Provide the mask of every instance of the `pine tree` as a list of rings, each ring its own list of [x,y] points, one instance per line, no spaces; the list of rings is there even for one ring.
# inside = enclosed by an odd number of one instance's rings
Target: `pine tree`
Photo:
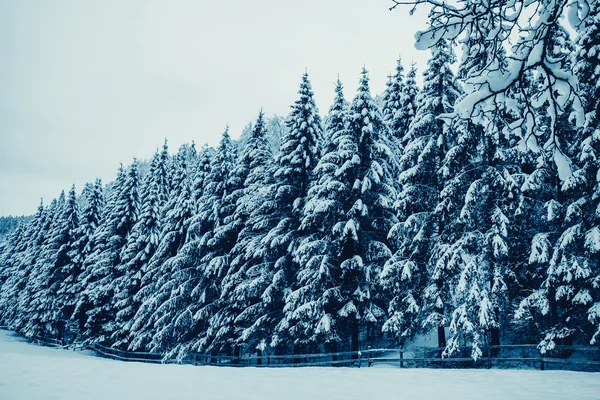
[[[252,218],[259,214],[262,208],[268,206],[263,195],[265,190],[272,183],[273,165],[272,155],[266,137],[263,112],[261,110],[246,146],[240,157],[234,174],[239,177],[245,177],[242,189],[236,202],[236,208],[230,222],[233,226],[228,228],[239,229],[236,242],[231,251],[231,261],[222,283],[218,310],[211,318],[211,326],[200,346],[218,349],[230,349],[239,335],[239,328],[235,322],[236,317],[247,307],[247,295],[242,292],[248,289],[253,289],[246,286],[242,286],[244,273],[250,268],[254,266],[253,262],[263,255],[258,253],[254,248],[259,248],[260,236],[256,230],[260,230],[262,221]],[[232,194],[238,197],[238,192]],[[255,227],[253,223],[260,224]]]
[[[339,287],[341,281],[336,245],[331,239],[331,235],[335,221],[341,220],[344,216],[342,197],[348,192],[347,183],[342,180],[336,172],[353,153],[349,151],[353,149],[346,127],[348,120],[348,104],[344,97],[342,85],[338,77],[335,89],[335,98],[326,121],[321,157],[313,172],[313,183],[308,190],[304,206],[301,211],[299,244],[293,253],[294,260],[299,266],[293,290],[286,297],[283,320],[278,324],[275,339],[281,337],[285,340],[294,338],[295,343],[314,348],[323,343],[335,352],[341,339],[337,321],[339,317],[337,313],[343,304]]]
[[[529,283],[528,290],[516,314],[517,319],[523,321],[530,319],[538,322],[544,336],[540,344],[541,351],[552,349],[556,343],[572,343],[576,331],[585,323],[587,306],[580,304],[570,304],[573,296],[573,285],[583,288],[584,284],[575,281],[589,278],[585,264],[579,265],[583,251],[583,216],[587,213],[580,207],[586,203],[585,195],[588,180],[589,168],[579,169],[583,164],[573,160],[578,159],[576,143],[581,143],[581,131],[574,128],[566,114],[556,115],[547,112],[547,101],[543,100],[548,77],[544,74],[538,74],[532,87],[532,97],[542,99],[536,111],[536,128],[534,132],[537,143],[545,143],[543,147],[527,145],[539,154],[538,165],[524,185],[524,189],[545,199],[547,210],[541,210],[536,234],[533,238],[530,259],[533,278]],[[561,68],[571,69],[571,54],[574,48],[566,31],[556,23],[552,28],[555,37],[546,50]]]
[[[231,258],[231,252],[237,241],[239,233],[242,228],[242,221],[239,214],[236,215],[237,203],[243,194],[245,180],[248,175],[250,157],[237,157],[237,149],[226,134],[223,138],[215,159],[215,164],[211,170],[211,178],[207,185],[206,195],[211,197],[211,193],[218,194],[213,198],[207,197],[204,204],[208,206],[214,201],[215,210],[219,211],[220,215],[212,229],[205,238],[207,247],[205,256],[201,267],[206,268],[199,283],[194,289],[193,295],[202,299],[194,308],[193,318],[200,324],[200,333],[198,339],[191,342],[191,349],[198,351],[203,351],[214,344],[212,351],[216,351],[221,344],[217,342],[213,343],[214,338],[226,333],[230,335],[229,326],[225,325],[225,329],[221,330],[222,318],[230,318],[223,308],[227,304],[227,299],[221,297],[223,280],[230,270]],[[197,252],[199,237],[194,234],[181,250],[181,256],[191,263],[197,258]],[[223,191],[219,201],[218,193],[222,188]],[[218,276],[216,280],[211,282],[211,277]],[[219,181],[224,178],[223,186]]]
[[[235,162],[235,150],[230,138],[227,127],[210,163],[210,168],[204,182],[202,194],[198,203],[198,212],[191,222],[190,233],[184,246],[178,254],[176,260],[178,272],[173,276],[172,283],[165,287],[178,287],[176,294],[167,301],[178,306],[169,307],[175,309],[169,325],[154,341],[158,342],[181,343],[187,344],[191,340],[203,336],[208,328],[208,322],[214,311],[214,306],[220,295],[220,283],[229,264],[228,253],[233,246],[230,238],[219,234],[226,218],[230,217],[235,208],[225,200],[236,187],[231,186],[230,178]]]
[[[417,108],[417,100],[419,96],[419,89],[416,83],[416,67],[414,63],[412,63],[401,92],[400,106],[395,114],[392,123],[399,136],[401,146],[403,147],[408,144],[409,137],[408,135],[410,126],[416,114]]]
[[[153,256],[142,266],[140,288],[133,298],[134,304],[139,305],[135,314],[123,328],[129,336],[129,350],[142,349],[160,351],[164,351],[170,343],[157,343],[156,335],[162,333],[157,324],[160,318],[163,325],[175,321],[162,318],[160,307],[166,308],[169,300],[172,296],[173,286],[166,284],[173,279],[175,262],[188,234],[188,229],[196,208],[192,185],[193,178],[188,164],[190,160],[185,150],[180,149],[175,159],[173,167],[172,180],[178,182],[171,192],[171,197],[162,210],[161,219],[162,228],[159,239],[159,244]],[[169,310],[172,314],[179,310]]]
[[[85,289],[80,277],[84,270],[84,263],[87,258],[92,252],[95,246],[93,239],[96,229],[100,226],[104,202],[103,187],[100,179],[96,179],[95,184],[87,183],[81,195],[85,198],[85,204],[81,213],[79,226],[74,235],[74,239],[69,250],[70,263],[65,267],[67,275],[61,290],[64,297],[65,313],[75,324],[75,330],[80,333],[84,328],[86,317],[83,313],[74,314],[78,300]]]
[[[576,72],[580,79],[584,102],[585,123],[582,129],[576,129],[568,118],[567,112],[555,117],[543,115],[549,121],[556,120],[557,145],[545,145],[543,149],[546,163],[556,163],[554,178],[555,194],[553,203],[558,211],[551,231],[538,234],[532,244],[532,259],[546,268],[541,274],[543,281],[521,304],[516,316],[522,319],[537,311],[545,318],[543,337],[539,346],[542,352],[553,349],[556,344],[584,343],[597,337],[592,335],[593,327],[587,323],[596,321],[594,299],[598,297],[598,285],[595,272],[598,267],[597,254],[600,250],[598,236],[598,205],[597,184],[599,143],[598,138],[597,81],[599,72],[593,67],[599,63],[594,51],[598,46],[587,34],[598,30],[598,20],[591,19],[579,39],[580,47],[575,56],[571,57],[574,47],[569,39],[569,35],[558,23],[552,27],[553,39],[548,45],[547,51],[563,69],[570,69],[574,58]],[[540,87],[547,86],[547,77],[540,76]],[[553,248],[549,249],[550,242]]]
[[[19,331],[27,317],[23,313],[28,303],[30,293],[26,290],[28,280],[40,251],[47,228],[48,212],[41,201],[36,212],[31,220],[24,229],[24,240],[15,250],[11,258],[6,260],[8,271],[10,275],[3,285],[0,295],[0,309],[2,309],[2,323],[12,327]]]
[[[347,121],[347,116],[349,109],[349,105],[343,94],[343,86],[338,76],[335,88],[335,96],[333,104],[332,104],[324,121],[325,128],[324,129],[322,143],[320,147],[321,149],[321,157],[334,151],[336,147],[336,144],[333,139],[334,133],[343,130]]]
[[[78,203],[74,184],[70,190],[67,198],[61,211],[54,231],[50,239],[50,246],[48,251],[53,253],[46,275],[43,279],[47,280],[48,284],[45,295],[47,304],[42,320],[51,336],[62,338],[67,322],[70,318],[72,309],[66,301],[64,293],[65,289],[75,278],[74,273],[70,267],[73,261],[71,250],[78,238],[78,232],[80,223]]]
[[[387,287],[391,287],[394,278],[401,277],[405,281],[393,296],[390,311],[402,319],[408,318],[410,326],[418,306],[422,314],[424,327],[437,327],[439,347],[446,347],[444,329],[446,318],[444,303],[450,300],[449,279],[455,274],[442,263],[430,265],[431,249],[436,242],[438,233],[443,227],[437,226],[433,218],[433,212],[437,204],[443,183],[439,170],[445,153],[454,142],[452,129],[437,117],[452,110],[452,105],[460,93],[449,65],[455,59],[451,49],[443,40],[432,51],[432,57],[424,74],[424,85],[419,98],[417,111],[405,139],[407,143],[400,161],[400,179],[401,189],[395,205],[399,222],[390,232],[390,237],[395,245],[395,255],[386,268]],[[397,335],[406,331],[407,327],[391,319],[388,327]],[[426,291],[422,290],[422,276],[427,276]],[[415,296],[423,297],[418,300]],[[399,305],[399,298],[403,303]]]
[[[43,235],[38,245],[37,256],[33,264],[24,290],[19,299],[21,317],[25,317],[19,331],[28,336],[47,336],[56,337],[57,333],[51,323],[46,330],[47,316],[52,306],[52,295],[48,287],[54,283],[51,279],[54,271],[53,265],[56,260],[57,251],[61,244],[59,239],[60,227],[60,219],[65,203],[65,195],[63,190],[58,199],[53,199],[48,209],[47,217],[43,227]]]
[[[203,193],[205,180],[210,172],[211,161],[213,156],[213,149],[208,147],[209,146],[204,146],[201,150],[196,164],[190,167],[195,168],[193,184],[193,191],[196,202],[198,202],[201,197]]]
[[[598,254],[600,250],[600,186],[597,179],[600,169],[600,85],[600,47],[596,39],[600,34],[600,5],[596,0],[589,12],[592,17],[586,23],[578,41],[578,51],[575,57],[576,62],[574,68],[582,87],[582,92],[581,96],[585,99],[584,106],[586,113],[586,121],[584,125],[578,160],[581,172],[574,175],[586,176],[586,184],[588,205],[585,212],[586,226],[584,249],[585,262],[592,273],[592,287],[590,291],[594,301],[588,311],[588,321],[595,325],[595,332],[591,340],[592,345],[600,342],[600,267],[598,263]],[[577,300],[583,303],[581,296]]]
[[[5,325],[10,325],[16,309],[15,304],[16,295],[20,281],[20,270],[22,266],[19,261],[26,249],[29,241],[26,234],[32,230],[31,228],[36,225],[44,210],[41,204],[36,213],[29,222],[23,222],[18,225],[16,229],[3,240],[0,255],[0,324]]]
[[[391,120],[392,120],[394,113],[390,99],[392,95],[392,89],[394,81],[394,77],[391,73],[387,76],[386,87],[381,98],[381,113],[383,121],[389,126]]]
[[[287,121],[287,134],[283,139],[274,170],[274,182],[265,188],[264,194],[260,193],[264,200],[250,217],[248,223],[257,239],[248,245],[256,255],[241,277],[242,283],[238,292],[247,306],[236,319],[241,328],[241,343],[247,344],[254,348],[262,349],[270,336],[274,333],[275,326],[282,318],[285,294],[289,291],[298,266],[293,262],[292,255],[298,243],[300,216],[309,187],[313,181],[313,171],[318,161],[320,152],[319,145],[322,135],[322,128],[311,85],[306,72],[299,87],[299,98],[293,106]],[[270,342],[274,347],[278,346],[282,332],[278,332],[275,339]]]
[[[95,248],[86,261],[82,278],[82,282],[85,287],[77,306],[76,313],[85,312],[87,316],[85,336],[103,342],[108,340],[107,333],[112,331],[115,318],[111,305],[111,300],[114,294],[114,278],[118,276],[116,268],[121,261],[121,253],[125,245],[138,216],[139,201],[138,186],[138,163],[136,159],[127,172],[121,165],[116,179],[113,193],[105,210],[102,223],[95,233],[93,239]]]
[[[456,276],[451,278],[453,304],[447,304],[446,309],[451,316],[450,327],[451,336],[444,354],[451,355],[457,353],[461,343],[468,342],[472,345],[471,356],[476,359],[482,356],[481,344],[500,345],[500,327],[508,327],[510,320],[506,318],[510,310],[510,294],[515,291],[517,264],[525,255],[514,248],[514,243],[523,240],[516,229],[523,209],[524,200],[519,189],[519,178],[512,176],[516,171],[520,172],[518,160],[512,160],[500,128],[500,121],[490,121],[484,127],[470,123],[459,123],[453,127],[458,137],[455,143],[447,152],[440,171],[446,179],[434,215],[441,229],[435,251],[438,264],[445,264],[444,268],[455,272]]]
[[[405,100],[403,99],[405,90],[404,75],[404,70],[400,57],[397,61],[395,74],[391,77],[391,81],[386,91],[387,93],[387,97],[383,111],[383,119],[389,130],[394,144],[399,145],[402,137],[405,133],[403,123],[402,114]]]
[[[339,158],[347,158],[336,172],[342,182],[347,182],[342,205],[343,217],[334,224],[332,232],[333,241],[338,242],[339,250],[338,254],[341,273],[340,293],[344,303],[338,313],[341,322],[340,326],[348,327],[351,338],[351,350],[356,351],[359,345],[358,341],[361,324],[367,328],[380,327],[384,313],[382,299],[378,296],[379,282],[378,278],[384,263],[391,255],[387,238],[387,233],[396,220],[392,207],[396,192],[396,185],[391,173],[396,163],[385,135],[385,129],[378,110],[371,97],[369,89],[369,80],[367,71],[363,68],[358,91],[351,105],[346,133],[338,148]]]
[[[508,328],[510,322],[511,298],[518,288],[517,267],[526,253],[517,249],[515,244],[524,240],[517,228],[523,212],[524,199],[520,191],[520,160],[511,148],[515,143],[510,143],[503,131],[504,124],[512,118],[505,112],[494,115],[490,113],[481,125],[465,120],[454,121],[451,130],[456,138],[449,141],[438,173],[443,180],[438,202],[433,214],[435,224],[439,229],[438,239],[434,247],[432,260],[439,271],[450,271],[445,277],[450,295],[445,302],[445,313],[450,316],[449,328],[451,335],[443,354],[448,356],[458,354],[462,343],[471,344],[471,355],[475,360],[482,356],[482,345],[500,345],[500,328]],[[477,58],[466,56],[459,66],[458,78],[468,76],[470,70],[490,61],[481,52]],[[470,54],[470,48],[480,46],[480,41],[476,31],[466,40],[463,54]]]
[[[210,229],[210,223],[206,221],[197,213],[199,204],[206,194],[207,185],[209,181],[214,150],[204,146],[199,155],[199,161],[195,166],[193,181],[194,188],[188,203],[178,215],[182,217],[187,215],[188,219],[182,222],[187,229],[186,241],[176,255],[168,259],[160,268],[161,272],[153,295],[155,299],[156,309],[150,321],[154,321],[153,325],[154,329],[150,349],[154,351],[161,351],[180,352],[180,346],[196,336],[198,332],[190,308],[196,304],[193,295],[194,288],[203,277],[201,272],[203,265],[201,260],[204,249],[203,243],[197,243],[195,239],[205,237]],[[181,193],[182,197],[180,201],[185,201],[189,189],[185,188]],[[194,255],[186,258],[186,250],[191,248]]]
[[[140,191],[141,203],[139,215],[120,254],[120,262],[115,269],[115,274],[113,278],[114,294],[112,305],[116,320],[112,328],[111,340],[115,347],[121,346],[127,334],[124,328],[134,315],[139,306],[134,298],[140,287],[143,272],[158,248],[161,229],[161,210],[168,199],[166,194],[170,191],[165,178],[167,169],[164,163],[169,161],[162,156],[167,150],[165,145],[162,153],[156,153],[152,160],[149,172],[145,179]]]

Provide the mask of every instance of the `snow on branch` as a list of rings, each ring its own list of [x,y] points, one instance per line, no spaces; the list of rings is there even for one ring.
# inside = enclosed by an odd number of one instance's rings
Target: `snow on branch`
[[[518,118],[506,128],[523,138],[523,143],[533,151],[541,149],[550,153],[563,170],[568,163],[556,137],[558,118],[566,112],[578,127],[585,123],[583,106],[578,94],[578,80],[572,72],[569,51],[558,51],[561,33],[569,35],[561,24],[565,19],[576,34],[582,34],[586,26],[586,20],[592,16],[590,0],[456,0],[448,2],[433,0],[393,1],[390,11],[404,5],[412,5],[411,14],[420,6],[429,6],[428,28],[415,34],[416,49],[430,49],[443,39],[462,47],[465,58],[472,60],[462,77],[466,94],[456,102],[453,113],[442,117],[449,119],[456,117],[483,123],[487,115],[499,109],[506,110]],[[549,118],[549,134],[540,145],[535,133],[538,124],[533,111],[544,108]],[[513,102],[515,92],[528,80],[534,79],[539,82],[538,95],[524,95],[521,102]],[[560,178],[569,179],[572,175],[570,171],[565,171]]]

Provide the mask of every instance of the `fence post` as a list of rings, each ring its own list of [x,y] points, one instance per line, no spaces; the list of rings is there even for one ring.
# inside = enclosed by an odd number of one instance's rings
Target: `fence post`
[[[403,368],[403,346],[404,345],[400,346],[399,351],[400,368]]]
[[[362,354],[360,350],[358,352],[358,368],[362,367],[361,366],[362,358]]]
[[[542,357],[540,360],[540,370],[543,371],[545,370],[544,358]]]
[[[489,346],[488,349],[488,368],[492,369],[491,368],[492,366],[491,353],[491,346]]]

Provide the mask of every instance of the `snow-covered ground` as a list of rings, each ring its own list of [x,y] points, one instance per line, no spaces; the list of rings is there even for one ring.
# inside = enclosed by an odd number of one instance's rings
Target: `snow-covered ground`
[[[0,330],[0,400],[22,399],[26,400],[59,399],[64,400],[105,399],[116,400],[145,399],[175,400],[186,399],[258,399],[263,400],[280,399],[293,400],[318,399],[333,400],[372,399],[459,400],[480,399],[491,400],[542,399],[546,400],[559,399],[598,400],[600,396],[600,374],[563,371],[499,370],[452,370],[373,368],[290,368],[272,369],[201,367],[174,365],[156,365],[113,361],[71,351],[45,348],[30,344],[9,332]]]

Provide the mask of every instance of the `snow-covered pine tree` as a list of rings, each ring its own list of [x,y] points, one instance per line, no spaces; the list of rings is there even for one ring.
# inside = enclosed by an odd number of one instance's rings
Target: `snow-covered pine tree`
[[[202,254],[205,250],[203,244],[196,242],[195,239],[204,237],[211,228],[209,221],[204,220],[197,212],[199,208],[199,204],[205,196],[209,180],[214,153],[213,149],[204,146],[199,154],[199,161],[194,166],[192,203],[183,208],[192,211],[189,206],[193,206],[194,215],[183,222],[186,228],[186,242],[176,255],[165,261],[160,267],[160,272],[153,295],[156,309],[150,320],[153,324],[154,331],[150,345],[150,349],[154,351],[167,351],[180,353],[185,347],[180,347],[198,334],[190,309],[195,302],[192,296],[193,289],[203,277],[203,265],[201,261]],[[186,246],[195,253],[191,256],[186,253]],[[182,195],[186,196],[187,189],[182,191]],[[179,216],[188,215],[185,211]]]
[[[22,222],[17,227],[3,242],[2,252],[0,256],[0,324],[10,326],[11,322],[14,317],[16,310],[16,300],[19,287],[23,284],[22,273],[23,266],[20,261],[24,254],[31,239],[27,234],[33,232],[33,227],[38,226],[39,221],[44,211],[43,205],[41,203],[36,212],[29,222]]]
[[[347,328],[346,334],[350,335],[351,349],[356,352],[359,348],[359,333],[362,328],[367,328],[368,341],[381,326],[385,312],[382,308],[383,302],[379,294],[379,275],[385,262],[391,255],[387,233],[396,220],[393,210],[393,200],[396,196],[396,182],[391,172],[396,165],[391,143],[386,138],[385,129],[378,110],[370,94],[368,71],[363,67],[359,87],[350,108],[349,118],[345,137],[339,139],[338,157],[344,160],[343,164],[336,170],[336,174],[346,187],[342,196],[343,217],[333,225],[332,239],[338,243],[339,268],[341,268],[341,284],[339,290],[344,303],[338,313],[341,327]],[[376,328],[369,333],[370,328]]]
[[[405,277],[399,292],[391,298],[394,303],[410,295],[398,309],[391,303],[393,315],[399,312],[398,318],[413,318],[418,306],[423,315],[422,328],[430,328],[437,327],[439,347],[445,347],[446,343],[444,327],[447,322],[445,305],[450,299],[449,279],[456,273],[447,269],[444,263],[430,264],[431,249],[436,242],[441,227],[436,225],[433,215],[443,184],[443,177],[438,173],[445,153],[454,142],[454,134],[448,125],[437,117],[452,110],[453,103],[458,98],[460,91],[450,67],[455,58],[452,50],[446,42],[440,41],[432,50],[432,56],[424,73],[424,85],[419,95],[418,108],[405,139],[407,143],[400,161],[400,178],[401,190],[395,204],[399,222],[390,232],[390,239],[394,244],[395,255],[386,268],[386,275],[388,280],[385,284],[389,289],[397,277]],[[395,334],[410,333],[406,326],[398,325],[393,319],[387,327],[399,330]],[[421,279],[426,274],[428,282],[424,292],[421,288]],[[421,293],[422,300],[414,299]]]
[[[266,188],[263,195],[265,199],[247,221],[258,240],[253,247],[254,257],[245,268],[239,293],[244,299],[246,307],[236,320],[241,329],[239,342],[254,348],[262,349],[269,343],[276,348],[295,339],[289,337],[282,340],[282,336],[287,335],[287,331],[278,331],[273,340],[268,340],[274,333],[275,326],[282,320],[285,296],[291,287],[298,267],[293,260],[292,255],[298,243],[300,215],[305,203],[307,192],[313,181],[313,171],[318,161],[320,152],[319,145],[322,138],[322,128],[311,85],[307,73],[304,73],[299,89],[299,98],[295,103],[286,122],[287,132],[282,142],[274,169],[274,182]],[[293,350],[298,351],[298,342]]]
[[[170,192],[172,189],[177,190],[176,186],[177,182],[172,177],[170,165],[171,160],[168,153],[168,144],[166,138],[160,152],[161,153],[153,155],[153,160],[156,164],[154,168],[153,174],[158,190],[157,197],[158,195],[158,203],[162,205],[168,201]],[[152,171],[152,164],[151,169]]]
[[[542,148],[532,148],[539,153],[539,167],[533,172],[532,177],[526,184],[526,190],[552,194],[547,203],[548,212],[545,223],[539,225],[544,228],[533,239],[530,259],[537,278],[529,287],[530,291],[521,303],[516,315],[517,319],[538,321],[543,337],[539,347],[542,352],[553,349],[556,344],[585,343],[591,336],[591,328],[587,323],[588,317],[587,312],[592,303],[593,282],[592,269],[596,263],[593,250],[586,247],[586,232],[595,225],[595,211],[593,195],[598,167],[596,157],[598,142],[593,137],[594,127],[589,131],[591,118],[596,111],[584,103],[587,121],[583,129],[577,129],[569,118],[569,111],[556,115],[546,112],[547,100],[542,102],[538,111],[536,136],[539,143],[546,142]],[[551,28],[554,39],[548,42],[546,51],[562,69],[571,69],[574,46],[564,28],[557,22]],[[548,86],[548,75],[538,74],[535,97],[541,97]],[[570,110],[570,104],[566,103],[565,110]],[[580,76],[584,81],[588,77]]]
[[[586,116],[578,160],[581,170],[581,175],[586,177],[586,187],[591,189],[587,198],[589,214],[584,217],[587,221],[584,246],[586,261],[592,273],[592,288],[591,293],[594,302],[588,310],[588,319],[596,328],[591,340],[592,345],[600,342],[600,267],[598,263],[598,253],[600,253],[600,130],[600,69],[600,45],[597,39],[600,35],[600,2],[594,1],[589,11],[591,15],[578,39],[578,50],[575,57],[574,70],[579,78]]]
[[[0,295],[0,308],[2,311],[2,323],[12,327],[17,331],[21,329],[26,319],[26,315],[22,314],[28,303],[29,292],[26,291],[28,280],[38,258],[45,235],[48,228],[48,210],[41,201],[36,212],[31,220],[24,229],[24,241],[16,248],[14,253],[11,258],[7,260],[10,275],[3,285]]]
[[[136,350],[140,349],[162,351],[166,350],[166,342],[156,346],[151,344],[158,332],[156,324],[160,314],[156,312],[172,295],[171,291],[172,286],[165,284],[173,279],[173,260],[178,259],[178,252],[184,244],[187,235],[190,222],[196,210],[195,200],[192,187],[193,177],[189,165],[190,161],[189,150],[183,146],[175,157],[172,167],[171,180],[177,184],[172,186],[169,199],[162,209],[160,219],[162,227],[159,238],[159,244],[153,256],[142,266],[140,288],[133,298],[134,304],[139,305],[134,316],[125,324],[124,329],[129,336],[129,350]],[[160,322],[163,324],[171,322],[165,318]]]
[[[402,113],[404,104],[403,95],[405,90],[404,77],[404,69],[400,58],[398,58],[396,67],[395,74],[390,77],[390,81],[386,90],[387,95],[384,104],[383,113],[383,120],[390,132],[392,142],[397,146],[400,146],[401,139],[404,134],[401,113]]]
[[[19,222],[15,230],[7,234],[0,242],[0,324],[3,319],[4,311],[2,298],[5,291],[8,291],[8,286],[7,282],[11,277],[12,274],[16,272],[14,268],[15,255],[20,251],[21,251],[25,243],[25,239],[24,234],[26,230],[26,222]]]
[[[417,106],[417,101],[419,94],[419,89],[416,82],[416,75],[417,71],[415,63],[412,63],[404,84],[402,90],[399,108],[395,114],[392,123],[399,135],[401,148],[407,145],[409,136],[408,137],[409,128],[416,114]]]
[[[75,323],[76,334],[84,329],[86,318],[85,314],[80,313],[76,316],[73,315],[80,295],[85,289],[80,280],[86,258],[90,255],[95,246],[92,239],[96,230],[100,225],[104,203],[103,187],[100,179],[96,179],[94,184],[88,183],[85,185],[82,195],[85,200],[79,220],[79,226],[74,234],[74,240],[71,245],[69,251],[70,263],[65,266],[65,272],[67,276],[59,293],[64,297],[64,314]]]
[[[329,110],[324,120],[324,128],[322,142],[320,146],[321,152],[321,157],[326,154],[330,153],[335,150],[336,146],[333,140],[333,134],[344,128],[345,124],[347,121],[347,116],[349,109],[349,103],[345,98],[343,92],[343,86],[338,76],[335,86],[335,96],[334,101]]]
[[[541,154],[530,151],[522,137],[517,150],[524,156],[522,164],[523,173],[520,189],[526,200],[523,213],[526,217],[522,224],[524,242],[529,242],[528,254],[521,261],[527,264],[523,270],[515,269],[522,287],[518,296],[519,304],[515,314],[514,326],[527,343],[539,340],[539,335],[550,327],[556,313],[556,306],[552,296],[546,297],[545,283],[554,244],[558,238],[563,211],[564,194],[560,189],[560,182],[555,163]],[[533,73],[528,73],[516,84],[511,93],[517,103],[525,105],[523,97],[536,97],[539,92],[537,83]],[[541,107],[536,110],[536,125],[540,128],[534,133],[541,135],[547,132],[547,115]],[[542,311],[538,314],[534,311]]]
[[[204,144],[198,155],[198,160],[194,164],[189,166],[194,170],[193,175],[193,184],[192,188],[194,195],[195,201],[198,202],[201,197],[203,193],[205,180],[210,172],[211,165],[211,161],[213,156],[213,149]]]
[[[390,100],[392,93],[393,80],[393,76],[390,72],[387,77],[386,87],[381,97],[381,111],[382,119],[387,126],[389,126],[389,122],[393,119],[393,114],[392,105],[390,104]]]
[[[526,253],[520,243],[528,241],[528,237],[520,236],[519,223],[523,222],[522,215],[525,201],[520,190],[521,182],[521,159],[510,146],[517,143],[508,139],[502,130],[511,117],[508,113],[487,114],[480,125],[464,120],[455,121],[453,128],[457,137],[451,148],[446,152],[440,172],[445,180],[435,215],[441,229],[434,253],[439,258],[432,261],[446,264],[447,269],[456,271],[456,276],[451,278],[453,304],[448,304],[451,337],[448,341],[444,354],[448,356],[459,354],[461,345],[468,343],[471,347],[470,356],[478,360],[483,354],[483,345],[500,345],[500,333],[509,331],[512,296],[519,290],[517,272]],[[489,61],[479,52],[479,58],[464,57],[459,68],[459,77],[468,76],[468,70]],[[477,34],[473,33],[466,42],[463,54],[470,54],[469,47],[480,45]]]
[[[53,200],[48,209],[47,220],[45,221],[43,238],[39,246],[38,256],[33,265],[25,287],[24,293],[20,294],[19,299],[21,316],[26,318],[21,328],[21,332],[27,336],[51,336],[55,337],[55,333],[51,326],[46,331],[47,314],[51,311],[52,303],[52,294],[48,289],[53,283],[51,279],[54,271],[53,266],[56,259],[57,249],[61,244],[59,239],[60,225],[60,219],[65,203],[65,195],[63,190],[58,198]]]
[[[283,310],[284,317],[277,327],[275,339],[280,335],[287,339],[291,337],[297,343],[309,348],[318,348],[322,343],[335,353],[342,338],[338,328],[338,312],[344,303],[339,290],[341,278],[338,260],[339,253],[338,244],[331,239],[332,231],[336,221],[344,219],[344,206],[343,201],[349,190],[348,185],[336,172],[354,155],[356,149],[351,141],[346,128],[348,120],[348,104],[344,97],[342,82],[338,78],[335,89],[335,98],[326,119],[322,154],[313,173],[314,181],[308,191],[301,217],[299,244],[293,254],[295,261],[299,266],[292,292],[286,296],[286,303]]]
[[[168,167],[163,164],[169,161],[164,155],[168,151],[165,143],[162,153],[156,152],[151,162],[150,169],[144,180],[140,192],[140,206],[139,215],[120,254],[120,262],[115,268],[115,274],[113,278],[114,295],[112,301],[112,306],[115,317],[114,323],[111,327],[111,341],[113,346],[120,347],[128,344],[126,338],[128,333],[125,329],[125,325],[132,319],[140,304],[135,301],[135,296],[140,288],[143,272],[159,245],[159,238],[162,226],[161,215],[162,208],[168,199],[169,187],[167,180]],[[172,192],[179,189],[173,189]]]
[[[247,269],[253,266],[253,262],[261,256],[256,250],[261,248],[260,243],[261,237],[256,230],[262,229],[260,221],[250,219],[266,204],[265,191],[273,181],[273,160],[267,139],[263,112],[261,110],[245,148],[241,154],[233,174],[238,177],[244,177],[243,188],[231,194],[237,198],[235,211],[227,224],[227,230],[238,230],[237,240],[230,253],[231,261],[227,271],[223,279],[219,302],[216,313],[211,316],[210,327],[205,336],[198,345],[205,348],[229,351],[239,336],[239,328],[235,322],[236,317],[247,307],[245,291],[253,289],[243,285],[243,277]],[[260,224],[255,226],[255,222]]]
[[[170,318],[165,318],[164,328],[152,340],[158,347],[168,345],[173,350],[179,353],[186,350],[190,342],[204,336],[211,316],[215,311],[214,306],[218,301],[220,294],[220,283],[229,264],[228,253],[233,246],[231,239],[218,233],[226,218],[231,215],[236,207],[226,200],[232,191],[236,189],[238,180],[230,180],[235,161],[235,150],[230,138],[227,127],[210,163],[210,168],[205,177],[202,194],[198,202],[198,211],[190,223],[190,230],[185,243],[174,259],[167,261],[176,266],[172,279],[164,288],[171,288],[174,295],[169,298],[162,307],[170,311]],[[173,343],[184,346],[173,348]]]
[[[95,248],[93,252],[84,263],[84,271],[82,275],[82,282],[85,288],[75,312],[86,312],[87,318],[84,335],[88,338],[102,342],[108,341],[107,332],[112,332],[112,325],[115,319],[114,313],[111,307],[111,301],[114,294],[114,279],[117,275],[116,267],[121,261],[121,253],[138,216],[139,204],[138,161],[134,161],[127,171],[121,166],[118,173],[110,200],[105,209],[102,222],[92,238]]]
[[[247,166],[237,163],[237,150],[230,138],[228,130],[226,130],[213,159],[210,172],[203,195],[200,200],[196,223],[210,227],[206,232],[201,234],[196,228],[188,236],[186,243],[178,254],[179,262],[188,268],[196,268],[195,274],[200,274],[199,278],[192,290],[190,297],[198,301],[188,303],[186,308],[179,311],[182,318],[189,312],[193,319],[194,328],[185,333],[187,338],[196,333],[189,345],[192,350],[204,350],[214,335],[211,327],[214,316],[220,309],[225,300],[221,299],[221,282],[230,265],[230,252],[235,244],[241,226],[234,216],[237,201],[242,194],[244,180],[247,174]]]
[[[70,267],[73,261],[73,254],[71,250],[78,239],[78,231],[80,223],[79,214],[79,207],[74,184],[70,190],[58,218],[57,225],[52,234],[48,251],[53,253],[48,270],[44,271],[47,276],[43,278],[47,281],[46,294],[46,307],[44,311],[42,321],[45,325],[46,336],[62,338],[67,328],[67,323],[70,319],[72,308],[66,303],[64,293],[67,286],[71,284],[76,277],[74,274],[78,271],[72,271]]]

